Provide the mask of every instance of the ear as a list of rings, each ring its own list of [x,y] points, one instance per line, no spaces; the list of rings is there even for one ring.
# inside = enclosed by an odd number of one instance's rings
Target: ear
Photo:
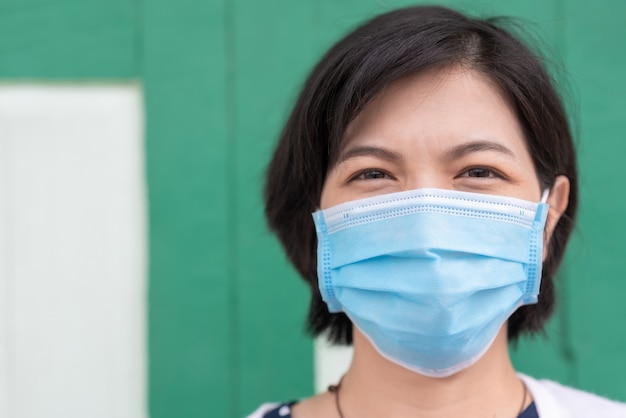
[[[562,175],[557,176],[557,177],[547,200],[549,207],[544,234],[544,241],[543,260],[547,259],[549,243],[555,228],[560,218],[567,208],[568,204],[570,187],[570,183],[568,178]]]

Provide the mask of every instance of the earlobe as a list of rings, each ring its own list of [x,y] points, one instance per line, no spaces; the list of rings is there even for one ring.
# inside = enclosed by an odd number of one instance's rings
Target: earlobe
[[[543,259],[546,259],[548,252],[549,243],[555,228],[560,218],[567,208],[569,199],[570,183],[568,178],[563,175],[558,175],[548,197],[547,202],[549,205],[549,209],[546,222],[544,237],[544,244]]]

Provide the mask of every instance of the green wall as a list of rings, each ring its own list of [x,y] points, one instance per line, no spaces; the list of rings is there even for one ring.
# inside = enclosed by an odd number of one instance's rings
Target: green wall
[[[32,79],[39,80],[129,79],[138,76],[139,45],[138,28],[140,21],[136,3],[128,0],[83,0],[79,1],[65,0],[0,0],[0,80]]]
[[[250,0],[154,0],[68,1],[0,0],[0,82],[30,79],[71,81],[100,80],[116,82],[139,78],[144,85],[146,105],[146,145],[150,227],[149,356],[149,404],[151,417],[242,416],[263,401],[297,398],[311,394],[313,385],[312,345],[302,331],[308,298],[307,289],[294,274],[263,222],[261,196],[264,168],[275,140],[306,73],[323,52],[348,29],[372,15],[412,2],[367,0],[254,1]],[[506,14],[527,19],[562,60],[572,87],[568,100],[572,108],[579,141],[582,197],[580,221],[560,282],[562,302],[549,328],[550,340],[523,341],[514,354],[516,366],[537,377],[548,377],[626,401],[626,363],[623,359],[626,348],[626,304],[621,301],[626,292],[624,242],[626,197],[620,175],[626,150],[626,54],[625,3],[620,0],[592,3],[579,0],[459,1],[438,1],[480,15]]]

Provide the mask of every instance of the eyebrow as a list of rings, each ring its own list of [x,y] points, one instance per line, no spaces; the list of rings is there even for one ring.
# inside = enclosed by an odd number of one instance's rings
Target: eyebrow
[[[476,140],[455,146],[444,152],[442,159],[449,162],[457,160],[469,154],[477,152],[494,151],[514,159],[516,155],[509,148],[497,142],[486,140]],[[402,160],[402,155],[394,151],[380,147],[370,146],[353,146],[341,153],[337,161],[338,164],[352,158],[367,156],[376,158],[391,162],[397,162]]]
[[[505,155],[515,160],[515,154],[507,147],[497,142],[485,140],[478,140],[457,145],[446,151],[443,155],[443,161],[452,161],[457,160],[471,153],[489,151],[494,151]]]
[[[336,163],[340,163],[352,158],[358,157],[367,156],[373,157],[391,162],[396,162],[402,160],[402,154],[384,148],[371,146],[355,146],[348,149],[341,153]]]

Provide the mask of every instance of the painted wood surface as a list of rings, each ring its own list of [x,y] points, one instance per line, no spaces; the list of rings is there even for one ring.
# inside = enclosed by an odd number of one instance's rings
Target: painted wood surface
[[[138,73],[138,27],[141,21],[137,13],[138,0],[80,0],[1,0],[0,5],[0,78],[5,79],[75,80],[86,79],[125,79],[136,77]]]
[[[228,133],[228,118],[232,116],[226,107],[226,85],[224,2],[171,1],[148,1],[143,3],[144,29],[144,49],[143,78],[146,90],[148,179],[150,202],[150,326],[149,330],[150,394],[150,416],[154,418],[175,416],[196,417],[215,415],[215,411],[224,416],[235,416],[233,403],[236,395],[231,388],[236,377],[232,372],[235,359],[233,341],[236,330],[233,315],[234,280],[231,259],[233,244],[230,177],[233,172]]]

